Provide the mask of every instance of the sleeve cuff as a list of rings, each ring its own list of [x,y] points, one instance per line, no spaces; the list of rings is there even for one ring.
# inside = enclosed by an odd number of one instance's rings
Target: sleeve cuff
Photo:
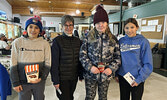
[[[14,82],[13,85],[13,87],[17,87],[17,86],[21,85],[20,82]]]
[[[137,79],[135,79],[135,82],[139,84],[142,82],[141,80]]]

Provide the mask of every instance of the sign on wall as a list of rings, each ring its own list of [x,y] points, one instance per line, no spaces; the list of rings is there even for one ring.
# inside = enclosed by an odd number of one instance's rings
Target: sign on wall
[[[6,14],[7,13],[1,10],[0,11],[0,20],[6,20],[7,19]]]

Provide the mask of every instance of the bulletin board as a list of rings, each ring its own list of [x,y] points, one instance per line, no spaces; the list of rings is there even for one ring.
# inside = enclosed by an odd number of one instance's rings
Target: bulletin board
[[[164,22],[164,18],[166,17],[162,16],[156,16],[158,17],[143,18],[141,22],[141,34],[145,37],[149,39],[162,39],[163,38],[163,34]]]

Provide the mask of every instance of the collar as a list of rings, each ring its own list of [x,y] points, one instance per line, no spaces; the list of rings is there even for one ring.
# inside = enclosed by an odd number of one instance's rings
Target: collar
[[[73,37],[73,34],[67,34],[63,32],[63,35],[69,37]]]

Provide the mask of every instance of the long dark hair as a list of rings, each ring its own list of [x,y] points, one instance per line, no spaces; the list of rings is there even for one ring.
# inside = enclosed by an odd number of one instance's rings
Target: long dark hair
[[[125,28],[126,24],[131,23],[133,23],[136,27],[140,27],[139,26],[135,18],[129,18],[125,21],[124,26]]]

